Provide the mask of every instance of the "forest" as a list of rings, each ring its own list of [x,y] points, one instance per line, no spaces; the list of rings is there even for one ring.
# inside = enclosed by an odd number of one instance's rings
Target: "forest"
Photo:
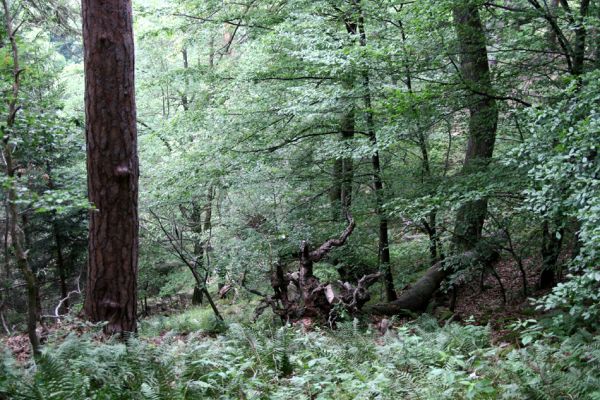
[[[0,400],[160,399],[600,399],[600,3],[593,0],[0,0]]]

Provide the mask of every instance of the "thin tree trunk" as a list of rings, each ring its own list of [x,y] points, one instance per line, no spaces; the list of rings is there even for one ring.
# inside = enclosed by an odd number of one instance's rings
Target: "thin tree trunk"
[[[9,249],[8,242],[10,227],[10,219],[9,214],[10,214],[8,198],[6,198],[4,203],[5,207],[5,213],[6,215],[4,236],[3,241],[5,270],[6,276],[7,281],[10,281],[12,277],[12,273],[10,263],[10,254]]]
[[[353,158],[350,156],[346,156],[341,159],[341,172],[342,170],[341,179],[341,189],[340,198],[342,214],[345,216],[350,210],[352,203],[352,198],[354,175],[354,167]],[[353,106],[343,117],[341,126],[342,132],[342,141],[345,143],[354,137],[355,125],[355,114]]]
[[[132,27],[131,0],[83,0],[82,10],[86,84],[86,123],[88,184],[89,198],[96,208],[90,214],[89,245],[89,259],[85,313],[89,319],[96,322],[109,321],[103,330],[109,334],[136,333],[137,300],[136,285],[138,262],[138,186],[139,168],[138,164],[134,75],[134,45]]]
[[[64,314],[68,313],[70,306],[68,296],[68,289],[66,281],[67,280],[66,267],[64,262],[62,240],[56,221],[53,220],[52,224],[53,226],[53,233],[55,241],[56,250],[57,254],[57,268],[59,275],[61,293],[61,297],[64,301],[62,303],[59,313]]]
[[[337,221],[341,220],[341,208],[342,186],[342,175],[343,163],[342,159],[338,158],[334,160],[332,168],[332,186],[329,192],[332,217],[332,221]]]
[[[56,215],[53,213],[51,225],[55,243],[56,253],[56,265],[59,279],[62,303],[58,313],[64,314],[68,313],[70,307],[68,295],[68,289],[66,281],[67,279],[67,275],[66,266],[64,261],[62,237],[56,220]],[[52,170],[50,164],[47,162],[48,187],[51,191],[55,189],[54,182],[52,178]]]
[[[372,106],[370,83],[370,78],[368,69],[363,69],[361,73],[363,80],[362,84],[363,88],[363,99],[366,111],[366,116],[367,134],[374,150],[371,160],[373,171],[373,180],[376,204],[376,211],[379,221],[379,241],[378,256],[380,268],[383,272],[386,297],[387,301],[392,301],[396,299],[397,295],[395,291],[392,271],[390,261],[389,239],[388,226],[388,219],[384,209],[385,198],[382,169],[375,128],[374,117]],[[353,4],[356,11],[360,45],[365,48],[367,41],[364,18],[359,0],[353,0]]]
[[[556,12],[559,6],[559,0],[551,0],[548,8],[548,12],[553,19],[557,18],[556,17]],[[548,34],[548,41],[549,41],[552,48],[556,48],[558,44],[556,31],[552,29],[549,29]]]
[[[24,247],[26,240],[23,229],[18,225],[19,217],[19,212],[17,203],[18,199],[16,184],[15,168],[10,140],[12,135],[17,113],[19,109],[17,105],[20,89],[20,77],[21,71],[19,61],[19,53],[13,25],[13,18],[8,0],[2,0],[4,12],[6,32],[9,38],[13,65],[12,74],[12,97],[8,101],[8,116],[3,134],[4,144],[4,157],[8,181],[6,185],[6,190],[8,209],[9,229],[14,249],[18,267],[25,279],[27,290],[27,329],[29,338],[34,356],[40,355],[40,341],[36,331],[38,316],[38,289],[37,278],[30,265],[27,256],[27,251]]]
[[[203,291],[214,313],[216,318],[221,321],[224,321],[224,319],[220,313],[206,287],[204,287]]]
[[[204,294],[203,289],[204,283],[200,276],[199,269],[202,268],[204,260],[204,252],[205,248],[202,239],[203,232],[202,217],[202,210],[195,200],[192,205],[191,219],[192,225],[192,232],[199,237],[194,240],[194,246],[193,251],[194,257],[192,273],[196,282],[194,289],[192,300],[192,305],[198,305],[202,304]]]
[[[189,98],[188,100],[189,84],[188,72],[189,66],[187,47],[182,49],[182,55],[184,71],[185,76],[184,79],[185,84],[183,93],[181,95],[181,100],[184,111],[189,111]]]
[[[444,258],[437,230],[437,213],[434,209],[427,217],[427,220],[423,220],[423,225],[429,237],[430,263],[432,267],[436,263]],[[429,157],[429,153],[425,136],[419,123],[417,123],[418,135],[418,141],[422,159],[422,173],[426,179],[431,179],[431,167]],[[405,83],[409,93],[413,95],[412,74],[410,67],[410,60],[406,56],[404,60],[405,78]],[[406,35],[402,21],[398,21],[398,25],[400,29],[401,38],[404,45],[406,42]],[[417,115],[418,111],[413,105],[412,109]]]
[[[502,297],[503,301],[503,305],[506,305],[507,302],[506,291],[502,282],[501,278],[494,267],[492,265],[491,272],[492,274],[497,281],[498,282]]]
[[[564,229],[560,228],[551,231],[549,222],[547,220],[543,222],[542,229],[542,244],[541,248],[542,262],[542,272],[541,272],[539,285],[541,289],[548,289],[554,286],[556,282],[556,270],[561,250],[563,238]]]
[[[351,206],[354,175],[354,165],[352,157],[344,156],[335,160],[333,168],[333,185],[330,192],[333,221],[340,221],[344,219],[349,211]],[[354,99],[349,95],[350,106],[342,113],[340,121],[341,139],[343,144],[352,139],[355,133],[355,112]],[[353,73],[351,72],[348,77],[343,78],[342,83],[343,88],[351,93],[355,85]],[[357,36],[357,23],[350,19],[346,19],[345,24],[347,32],[351,37]],[[345,147],[344,151],[348,151]]]
[[[578,18],[574,18],[576,25],[575,30],[575,36],[573,50],[573,75],[577,76],[581,75],[584,71],[585,50],[586,44],[586,38],[587,34],[585,26],[585,17],[587,17],[590,4],[590,0],[580,0],[579,14]],[[569,9],[567,12],[571,12]]]
[[[204,256],[208,256],[208,252],[210,249],[210,244],[208,239],[201,237],[206,234],[210,234],[212,227],[212,205],[214,194],[214,188],[210,184],[207,195],[207,201],[203,208],[199,207],[196,202],[193,203],[191,216],[192,230],[199,237],[194,243],[194,259],[193,272],[196,283],[192,299],[192,304],[197,305],[202,304],[205,291],[206,282],[210,274],[207,267],[204,263]],[[201,279],[199,271],[203,267],[205,270],[205,278]],[[204,221],[202,221],[202,212],[204,212]]]
[[[525,298],[528,294],[528,285],[527,276],[523,262],[522,257],[518,254],[513,242],[508,228],[506,228],[504,232],[507,239],[508,245],[508,250],[515,260],[516,261],[521,274],[523,290],[523,295]]]

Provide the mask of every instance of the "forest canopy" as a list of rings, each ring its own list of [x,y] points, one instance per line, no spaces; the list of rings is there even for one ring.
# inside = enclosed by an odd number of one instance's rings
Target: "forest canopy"
[[[600,3],[593,0],[324,0],[169,0],[1,0],[0,49],[0,136],[2,140],[0,216],[0,399],[29,398],[85,399],[308,398],[331,399],[371,398],[470,399],[505,398],[600,399],[600,159]]]

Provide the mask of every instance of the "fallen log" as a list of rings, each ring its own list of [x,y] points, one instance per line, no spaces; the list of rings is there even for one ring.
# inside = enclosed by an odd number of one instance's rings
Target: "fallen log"
[[[392,302],[379,304],[367,307],[363,311],[368,314],[383,315],[411,315],[416,312],[422,312],[426,310],[429,303],[443,281],[449,277],[455,272],[467,267],[477,264],[486,267],[493,265],[500,257],[498,244],[501,237],[496,236],[486,239],[482,239],[474,249],[448,258],[433,265],[427,271],[419,280],[401,294],[398,299]]]

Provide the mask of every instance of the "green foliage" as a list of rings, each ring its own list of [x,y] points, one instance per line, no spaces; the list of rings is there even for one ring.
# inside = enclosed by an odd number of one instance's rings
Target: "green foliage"
[[[540,337],[522,348],[505,343],[498,347],[491,346],[488,328],[451,323],[441,327],[430,317],[423,317],[414,323],[390,331],[381,339],[351,322],[341,324],[338,331],[316,331],[304,333],[292,327],[275,328],[267,324],[246,326],[235,323],[225,332],[215,337],[207,337],[201,331],[191,332],[185,337],[177,335],[160,335],[160,345],[155,344],[158,337],[129,340],[127,344],[114,342],[98,343],[86,338],[68,337],[64,342],[49,346],[35,367],[29,369],[16,365],[6,353],[2,358],[3,373],[0,377],[0,394],[13,399],[65,399],[83,398],[106,399],[199,399],[204,398],[317,399],[505,399],[523,398],[556,399],[594,399],[600,394],[600,342],[597,337],[577,335],[565,340]],[[188,322],[181,319],[178,331],[183,332]]]
[[[227,330],[227,326],[221,321],[217,320],[214,316],[212,311],[208,308],[199,308],[195,307],[183,313],[168,317],[160,316],[147,320],[142,321],[140,329],[144,337],[152,338],[166,332],[171,336],[176,335],[186,335],[193,332],[200,332],[211,335],[219,334]]]
[[[569,312],[569,323],[578,322],[597,328],[600,317],[600,234],[600,186],[597,181],[600,174],[600,160],[598,156],[598,141],[600,137],[600,118],[597,107],[600,97],[600,71],[594,71],[573,82],[561,100],[553,105],[532,109],[527,113],[531,135],[525,143],[515,151],[512,163],[525,169],[531,181],[530,187],[525,191],[526,198],[524,207],[535,214],[548,219],[560,219],[564,225],[572,218],[578,222],[579,255],[571,262],[571,272],[566,283],[561,283],[539,304],[546,310],[559,308]],[[566,322],[566,316],[558,316],[557,323]]]
[[[336,183],[335,170],[340,161],[353,163],[351,210],[358,226],[346,245],[315,266],[315,275],[323,281],[354,280],[378,268],[379,217],[388,218],[392,269],[397,289],[413,283],[430,264],[428,226],[433,223],[446,260],[454,261],[452,244],[456,210],[469,201],[487,199],[488,213],[484,236],[509,231],[513,242],[503,256],[525,261],[528,276],[536,269],[541,222],[547,220],[565,231],[564,247],[582,244],[565,280],[538,304],[543,311],[551,311],[552,322],[525,321],[514,325],[519,342],[491,345],[489,328],[471,325],[445,324],[426,317],[379,337],[352,321],[341,322],[336,332],[316,330],[306,333],[291,327],[273,327],[266,312],[255,326],[244,326],[249,307],[224,312],[228,324],[219,322],[208,309],[194,308],[179,315],[142,320],[140,337],[125,344],[71,336],[48,345],[36,365],[21,365],[2,353],[0,365],[0,399],[198,399],[205,398],[306,399],[392,399],[599,398],[600,239],[599,132],[600,73],[594,49],[599,27],[597,3],[582,20],[587,31],[584,75],[577,77],[567,75],[563,52],[544,15],[527,1],[477,2],[486,34],[493,92],[500,114],[494,154],[486,170],[461,175],[468,133],[468,108],[475,96],[464,88],[451,12],[457,1],[324,1],[244,2],[208,0],[136,1],[136,87],[141,168],[139,213],[141,225],[139,295],[153,305],[195,286],[182,256],[215,286],[227,282],[239,290],[238,304],[246,301],[240,283],[269,294],[274,263],[296,259],[302,240],[316,246],[345,228],[329,195]],[[14,1],[21,56],[20,108],[10,139],[20,171],[15,181],[0,177],[0,184],[17,186],[31,264],[43,284],[58,280],[56,231],[61,235],[67,275],[74,278],[85,264],[86,210],[83,120],[83,70],[78,36],[69,32],[76,25],[71,0]],[[580,7],[562,5],[552,11],[567,40],[574,46]],[[0,87],[10,94],[12,61],[4,27],[0,27]],[[10,323],[20,318],[21,298],[4,281],[0,310]],[[381,158],[385,208],[379,211],[374,197],[372,157],[376,151]],[[481,275],[479,263],[452,275],[450,281]],[[364,16],[365,38],[349,33],[349,22]],[[42,286],[44,306],[55,303],[55,285]],[[353,137],[342,138],[342,121],[352,115]],[[12,267],[7,247],[2,274]],[[2,101],[2,121],[6,120],[6,101]],[[16,286],[22,277],[11,268]],[[167,229],[158,227],[156,213]]]

